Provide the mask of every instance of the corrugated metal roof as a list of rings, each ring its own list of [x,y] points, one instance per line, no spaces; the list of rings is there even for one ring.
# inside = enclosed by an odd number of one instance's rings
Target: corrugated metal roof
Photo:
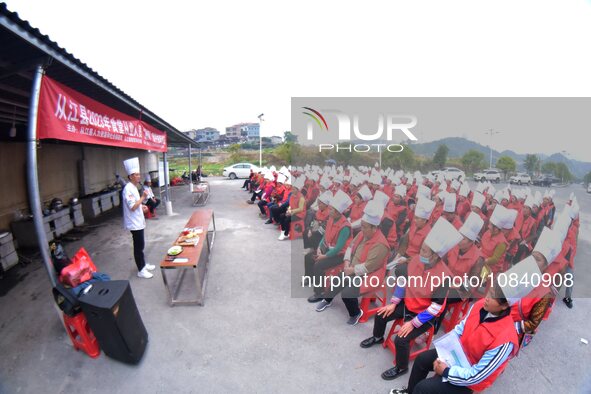
[[[30,93],[34,68],[41,62],[46,65],[45,71],[48,76],[110,107],[139,119],[141,113],[142,120],[167,133],[169,145],[199,146],[199,144],[185,135],[149,110],[79,59],[18,16],[16,12],[9,11],[5,3],[0,3],[0,70],[0,126],[0,139],[6,140],[10,125],[16,120],[18,133],[17,140],[24,140]]]

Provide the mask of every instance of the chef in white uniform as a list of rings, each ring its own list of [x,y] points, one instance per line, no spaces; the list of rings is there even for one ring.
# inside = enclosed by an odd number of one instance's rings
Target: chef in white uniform
[[[124,165],[130,181],[125,186],[123,190],[123,217],[124,227],[131,232],[133,240],[134,257],[138,270],[138,277],[148,279],[154,277],[150,271],[155,269],[155,265],[146,264],[143,251],[145,244],[144,238],[145,220],[142,208],[142,204],[148,197],[148,192],[144,190],[142,195],[140,196],[138,188],[141,184],[141,176],[140,172],[139,159],[136,157],[124,161]]]

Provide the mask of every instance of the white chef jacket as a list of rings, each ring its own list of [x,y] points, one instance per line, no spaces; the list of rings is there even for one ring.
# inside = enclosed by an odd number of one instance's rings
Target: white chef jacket
[[[139,206],[133,212],[131,209],[140,199],[140,195],[137,187],[132,182],[128,182],[123,190],[123,220],[124,228],[131,231],[142,230],[145,228],[145,219],[141,205]]]

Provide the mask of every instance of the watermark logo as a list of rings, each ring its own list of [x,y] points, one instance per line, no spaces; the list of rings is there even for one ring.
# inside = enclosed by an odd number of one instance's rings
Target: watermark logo
[[[417,125],[417,117],[413,115],[387,114],[378,114],[377,125],[377,130],[362,130],[360,126],[359,114],[350,115],[338,110],[322,110],[323,113],[332,115],[336,118],[338,126],[338,141],[350,141],[354,140],[367,141],[380,141],[382,140],[393,141],[396,132],[402,132],[410,141],[418,141],[417,137],[410,130]],[[365,144],[355,144],[343,146],[331,144],[319,144],[319,151],[336,149],[337,151],[342,150],[361,152],[368,152],[374,145],[380,152],[380,147],[384,147],[391,152],[399,152],[404,149],[402,145],[398,144]],[[307,131],[306,138],[311,142],[314,138],[314,134],[315,124],[322,131],[330,131],[325,117],[321,112],[310,107],[302,107],[305,111],[302,113],[311,119],[307,122]]]

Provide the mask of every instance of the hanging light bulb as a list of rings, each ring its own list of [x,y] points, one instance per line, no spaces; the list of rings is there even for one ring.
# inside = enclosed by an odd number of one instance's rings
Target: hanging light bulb
[[[13,121],[11,129],[10,128],[9,134],[10,138],[15,138],[17,133],[16,124],[15,126],[16,109],[16,105],[14,108],[13,117]]]

